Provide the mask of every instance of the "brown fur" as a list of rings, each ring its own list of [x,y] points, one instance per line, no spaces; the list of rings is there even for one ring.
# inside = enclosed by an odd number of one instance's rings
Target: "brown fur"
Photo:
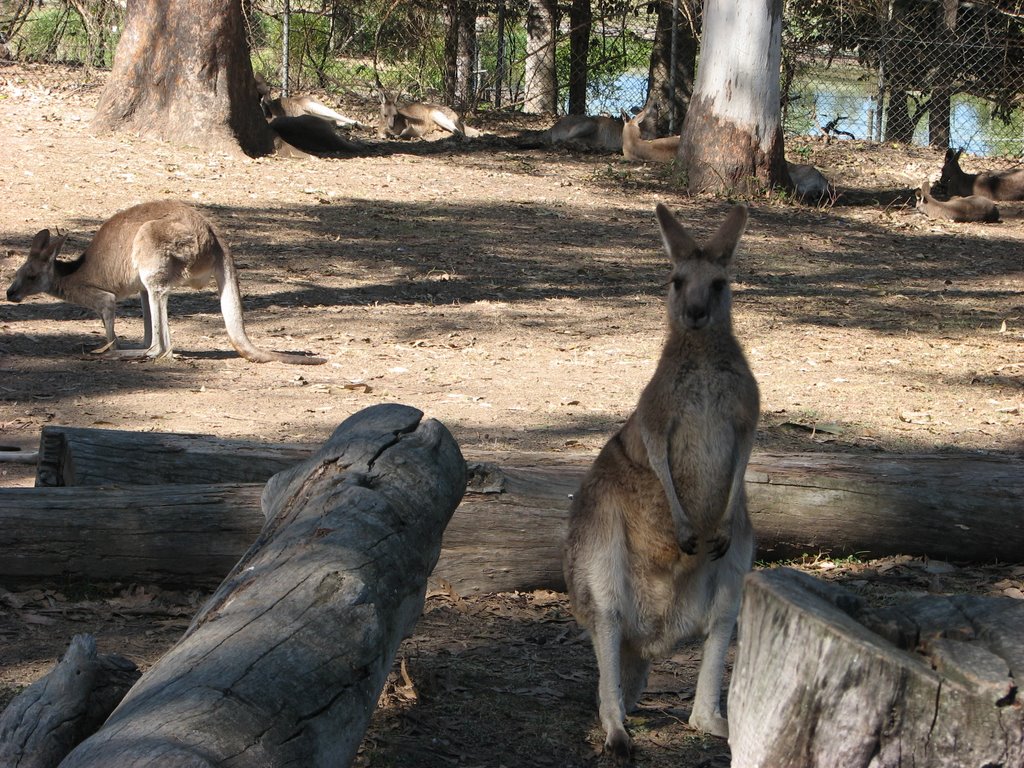
[[[939,183],[950,197],[967,197],[975,195],[998,201],[1009,201],[1024,200],[1024,169],[995,172],[988,171],[977,174],[970,174],[963,171],[958,163],[963,150],[946,149]]]
[[[411,102],[399,105],[394,99],[381,92],[380,98],[381,106],[381,117],[380,136],[387,138],[421,138],[438,129],[446,131],[458,136],[478,136],[479,132],[465,126],[461,116],[453,110],[443,105],[421,102]]]
[[[299,364],[317,364],[325,362],[322,358],[268,351],[255,347],[246,335],[235,267],[230,253],[211,223],[194,208],[176,201],[156,201],[133,206],[114,215],[102,225],[77,262],[58,262],[56,258],[67,235],[52,238],[48,229],[36,233],[27,258],[7,290],[7,299],[16,303],[41,292],[97,312],[103,321],[107,344],[95,351],[122,358],[161,358],[172,354],[167,317],[167,302],[171,289],[186,285],[202,289],[213,276],[218,284],[222,313],[230,341],[241,356],[255,362],[276,361]],[[145,329],[143,349],[119,349],[114,327],[117,301],[139,293],[141,299]]]
[[[993,223],[999,221],[999,210],[993,201],[983,196],[975,195],[964,197],[954,197],[947,201],[936,200],[930,193],[930,185],[928,181],[924,181],[921,187],[916,193],[916,209],[932,218],[942,218],[951,220],[955,222],[982,222]]]
[[[615,118],[607,116],[563,115],[551,127],[543,131],[529,131],[521,133],[515,143],[525,148],[565,145],[580,149],[609,152],[620,152],[622,148],[622,122]]]
[[[793,163],[786,161],[787,169],[793,188],[794,195],[801,200],[806,200],[818,202],[834,194],[834,188],[820,171],[812,165]]]
[[[753,534],[745,503],[744,474],[759,417],[759,391],[741,348],[732,331],[727,268],[748,219],[745,206],[735,206],[708,245],[700,249],[664,205],[657,206],[664,243],[673,263],[668,296],[669,333],[657,368],[628,421],[600,452],[572,503],[564,557],[565,575],[575,615],[590,631],[598,663],[600,718],[606,733],[606,749],[623,758],[629,751],[629,738],[623,726],[624,715],[640,698],[652,659],[668,655],[681,639],[705,636],[704,654],[690,724],[718,736],[727,736],[727,725],[719,710],[720,688],[726,652],[735,623],[743,576],[753,564]]]
[[[278,117],[273,118],[268,122],[275,134],[275,148],[278,153],[284,155],[293,154],[292,150],[298,150],[299,156],[314,155],[324,157],[333,157],[350,155],[364,149],[361,145],[341,135],[332,122],[313,115],[305,115]]]
[[[357,120],[344,116],[310,96],[304,95],[272,98],[270,87],[259,74],[255,75],[257,90],[261,98],[261,105],[268,120],[275,118],[310,116],[315,116],[339,125],[350,126],[360,126]]]
[[[632,161],[646,161],[666,163],[674,161],[677,156],[680,136],[671,136],[652,139],[643,139],[641,133],[641,124],[647,115],[647,107],[632,118],[624,111],[620,111],[623,122],[622,133],[622,151],[625,158]]]

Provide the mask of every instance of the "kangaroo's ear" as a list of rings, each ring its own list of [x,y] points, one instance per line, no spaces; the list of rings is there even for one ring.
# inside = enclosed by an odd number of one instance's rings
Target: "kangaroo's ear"
[[[30,258],[46,261],[53,260],[59,253],[69,233],[58,230],[56,237],[51,238],[49,230],[45,229],[39,231],[34,237],[30,247]]]
[[[36,233],[30,245],[30,257],[37,257],[47,246],[50,240],[50,233],[48,229],[43,229]]]
[[[748,220],[748,207],[743,204],[738,204],[729,211],[726,218],[708,244],[705,249],[707,256],[717,262],[727,264],[731,259],[745,230]]]
[[[697,244],[667,207],[660,203],[656,206],[656,213],[665,249],[671,259],[675,262],[695,257],[700,253]]]
[[[926,198],[930,193],[930,183],[928,180],[924,180],[920,188],[921,197]]]
[[[620,109],[620,114],[621,118],[625,123],[629,123],[631,119],[630,115],[623,109]]]

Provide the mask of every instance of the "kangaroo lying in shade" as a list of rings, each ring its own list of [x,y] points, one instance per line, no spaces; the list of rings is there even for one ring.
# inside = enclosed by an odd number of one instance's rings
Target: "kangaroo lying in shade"
[[[652,139],[644,139],[641,135],[641,123],[647,115],[648,107],[646,107],[631,118],[627,112],[620,110],[623,122],[622,131],[622,150],[624,158],[631,161],[647,161],[668,163],[676,159],[681,136],[671,136]]]
[[[542,131],[533,130],[521,132],[514,140],[516,145],[523,148],[535,148],[562,145],[583,149],[608,152],[621,152],[623,144],[623,122],[611,116],[563,115],[551,127]]]
[[[67,234],[53,238],[47,229],[38,232],[31,243],[30,253],[7,290],[7,300],[17,303],[29,296],[44,293],[94,311],[102,318],[107,343],[94,352],[120,358],[162,358],[172,354],[166,307],[171,290],[184,285],[202,289],[213,275],[218,287],[222,314],[231,344],[243,358],[256,362],[276,361],[297,364],[324,364],[323,358],[263,350],[253,345],[245,332],[236,269],[230,253],[210,222],[191,206],[169,200],[143,203],[117,213],[102,225],[80,258],[72,262],[56,261]],[[145,328],[143,349],[119,349],[114,327],[117,300],[140,294]]]
[[[725,738],[729,730],[720,710],[720,690],[726,655],[738,611],[743,578],[753,565],[754,537],[745,502],[744,474],[753,444],[759,412],[759,389],[732,329],[727,268],[747,223],[747,207],[735,205],[711,240],[701,248],[664,205],[656,207],[664,244],[673,264],[668,287],[668,337],[655,372],[631,416],[599,453],[572,502],[564,554],[565,577],[575,616],[590,632],[599,670],[599,714],[606,735],[605,748],[619,758],[628,757],[630,740],[624,726],[624,715],[636,705],[644,689],[652,660],[669,655],[680,640],[702,636],[705,640],[690,725]]]
[[[480,136],[479,131],[466,127],[460,115],[448,107],[432,103],[418,102],[411,102],[399,105],[395,100],[381,91],[379,96],[381,105],[381,120],[380,135],[385,138],[421,138],[436,129],[440,129],[458,136],[469,137]]]
[[[321,103],[312,97],[305,95],[272,98],[270,87],[258,73],[255,77],[257,90],[261,98],[261,105],[267,119],[287,117],[299,117],[305,115],[315,116],[345,126],[360,126],[359,121],[343,115]]]
[[[916,194],[916,208],[931,218],[942,218],[951,220],[955,222],[982,222],[993,223],[999,221],[999,210],[993,201],[985,197],[974,195],[963,197],[953,197],[946,201],[937,200],[930,195],[930,182],[924,181]]]
[[[947,149],[941,171],[939,184],[945,189],[947,195],[951,197],[957,196],[964,197],[975,195],[998,201],[1009,201],[1024,200],[1024,169],[1011,170],[999,172],[983,172],[979,174],[968,174],[961,169],[958,161],[964,149],[955,152],[951,149]]]

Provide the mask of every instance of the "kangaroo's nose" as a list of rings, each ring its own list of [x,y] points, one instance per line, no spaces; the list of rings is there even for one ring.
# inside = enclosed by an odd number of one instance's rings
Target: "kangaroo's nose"
[[[706,307],[689,307],[686,313],[687,323],[691,329],[700,329],[708,324],[710,316]]]
[[[21,300],[15,293],[12,289],[8,289],[6,293],[7,299],[12,302],[17,303]]]

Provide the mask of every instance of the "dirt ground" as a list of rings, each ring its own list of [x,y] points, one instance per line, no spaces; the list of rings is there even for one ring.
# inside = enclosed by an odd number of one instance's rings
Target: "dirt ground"
[[[663,334],[663,286],[668,271],[652,211],[663,200],[702,238],[714,230],[730,203],[677,192],[671,169],[631,164],[619,157],[558,150],[523,150],[493,140],[376,145],[365,156],[326,160],[245,159],[123,135],[94,136],[90,124],[103,76],[65,69],[0,65],[0,99],[7,148],[0,169],[4,198],[0,223],[0,283],[8,285],[37,229],[71,228],[67,254],[80,253],[99,224],[121,208],[160,197],[192,201],[216,221],[233,249],[240,273],[249,336],[260,346],[325,355],[326,366],[255,365],[237,357],[227,341],[214,290],[179,292],[169,303],[175,359],[153,363],[122,363],[87,354],[103,341],[101,323],[87,311],[44,297],[0,305],[0,446],[33,447],[43,424],[204,433],[266,441],[319,442],[350,414],[377,402],[407,402],[446,424],[464,448],[594,453],[627,416],[654,368]],[[834,206],[801,206],[777,194],[751,200],[751,220],[735,266],[735,324],[761,388],[763,410],[757,445],[782,450],[935,452],[960,450],[1019,455],[1024,444],[1024,203],[1001,204],[1001,224],[956,224],[927,219],[912,208],[912,188],[939,175],[940,151],[794,139],[788,142],[789,159],[813,162],[840,187]],[[403,644],[396,667],[358,758],[361,766],[581,766],[602,763],[595,705],[596,667],[562,594],[541,592],[478,597],[431,593],[416,633]],[[120,652],[146,668],[175,640],[205,596],[139,584],[87,585],[75,583],[0,591],[0,703],[48,670],[75,633],[95,633],[102,652]],[[810,553],[800,566],[880,601],[925,592],[1023,595],[1024,567],[1011,564],[938,564],[907,558],[837,562],[824,553]],[[639,714],[630,720],[640,766],[728,766],[728,746],[686,727],[700,649],[688,646],[657,666]],[[31,466],[2,462],[0,487],[32,485]],[[134,301],[119,314],[119,334],[141,339],[141,311]],[[476,120],[485,131],[509,134],[511,121]],[[371,102],[343,110],[372,122]],[[968,171],[998,162],[963,158]]]

